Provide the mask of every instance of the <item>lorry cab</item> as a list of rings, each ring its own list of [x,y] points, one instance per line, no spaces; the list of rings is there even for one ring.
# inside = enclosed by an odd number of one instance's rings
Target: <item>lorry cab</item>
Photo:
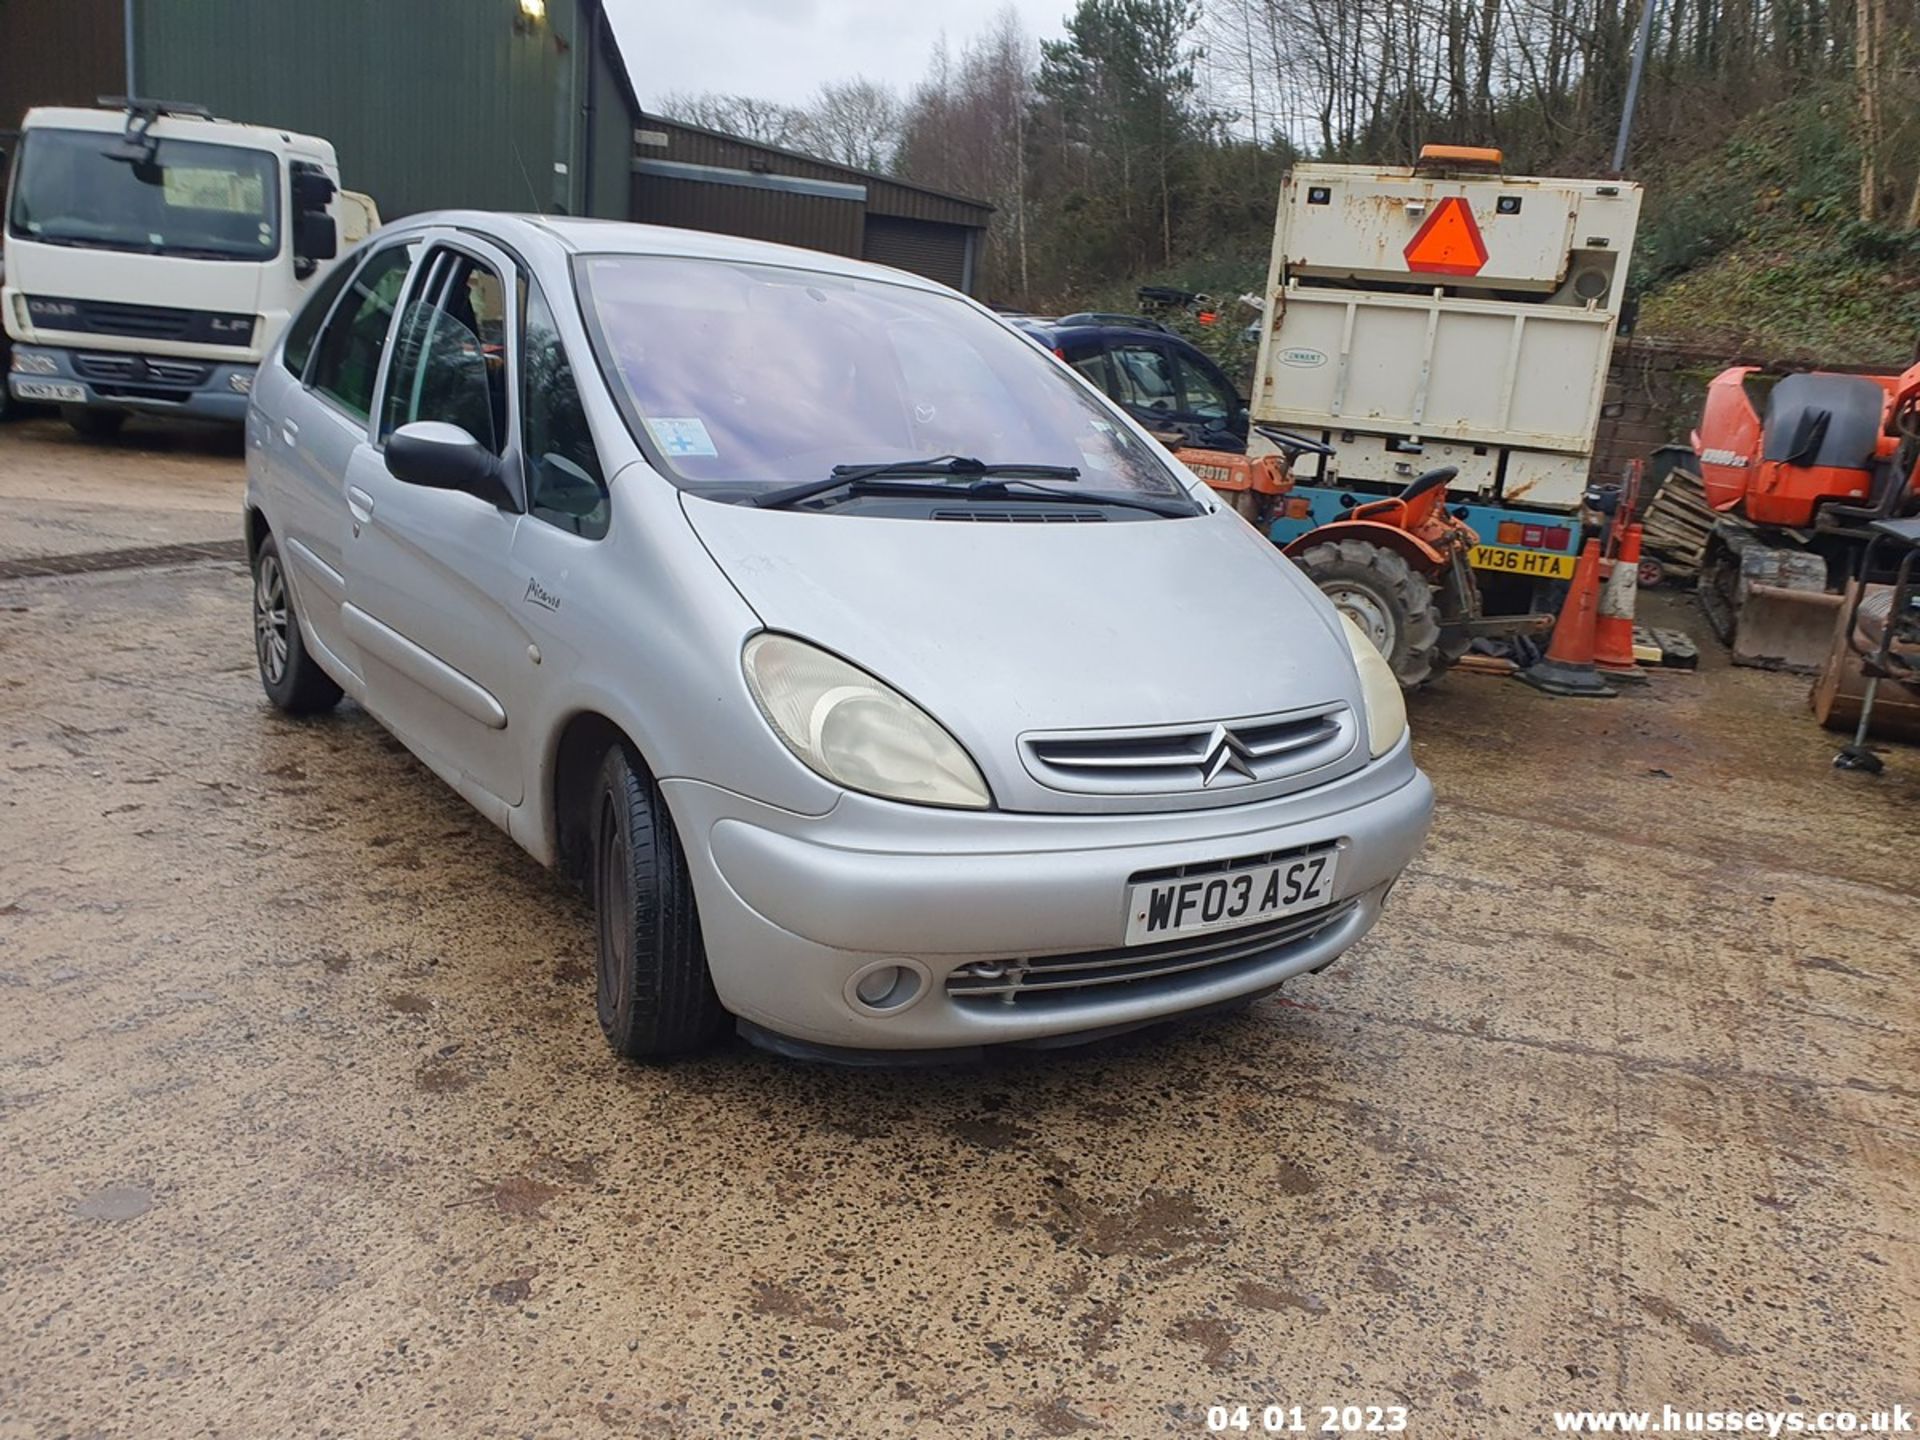
[[[197,107],[138,100],[119,108],[36,108],[27,112],[6,200],[6,274],[0,305],[14,350],[8,385],[16,399],[57,403],[82,433],[109,434],[133,410],[242,422],[257,366],[319,277],[344,248],[378,221],[368,202],[342,194],[334,148],[324,139],[217,119]]]

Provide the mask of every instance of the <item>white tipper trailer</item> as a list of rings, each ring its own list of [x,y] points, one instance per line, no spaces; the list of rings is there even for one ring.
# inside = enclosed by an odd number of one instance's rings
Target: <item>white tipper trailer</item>
[[[1472,557],[1476,569],[1547,578],[1570,576],[1579,538],[1580,511],[1631,259],[1642,190],[1633,182],[1499,174],[1499,152],[1430,147],[1417,167],[1298,164],[1282,186],[1266,294],[1267,308],[1250,408],[1252,422],[1312,436],[1333,447],[1334,455],[1300,467],[1290,517],[1274,526],[1281,544],[1428,470],[1457,466],[1450,492],[1483,541]]]

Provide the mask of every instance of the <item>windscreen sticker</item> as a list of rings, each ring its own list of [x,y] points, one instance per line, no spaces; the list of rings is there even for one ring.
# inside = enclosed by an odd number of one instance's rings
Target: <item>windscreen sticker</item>
[[[695,417],[648,417],[646,423],[654,439],[666,456],[671,458],[688,457],[706,457],[717,458],[718,453],[702,420]]]

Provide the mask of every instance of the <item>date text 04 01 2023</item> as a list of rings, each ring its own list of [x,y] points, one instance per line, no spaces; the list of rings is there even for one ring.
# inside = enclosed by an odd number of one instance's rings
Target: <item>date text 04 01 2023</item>
[[[1207,1430],[1216,1433],[1323,1434],[1396,1434],[1407,1430],[1409,1410],[1404,1406],[1348,1405],[1283,1406],[1275,1404],[1258,1409],[1244,1405],[1211,1405],[1206,1412]]]

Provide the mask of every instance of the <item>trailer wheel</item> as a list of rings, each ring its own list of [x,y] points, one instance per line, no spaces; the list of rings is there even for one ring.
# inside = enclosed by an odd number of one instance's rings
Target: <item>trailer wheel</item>
[[[1441,634],[1437,598],[1431,584],[1396,553],[1373,544],[1349,539],[1311,546],[1295,558],[1317,587],[1375,643],[1404,689],[1414,690],[1445,669],[1448,662],[1441,652]]]

